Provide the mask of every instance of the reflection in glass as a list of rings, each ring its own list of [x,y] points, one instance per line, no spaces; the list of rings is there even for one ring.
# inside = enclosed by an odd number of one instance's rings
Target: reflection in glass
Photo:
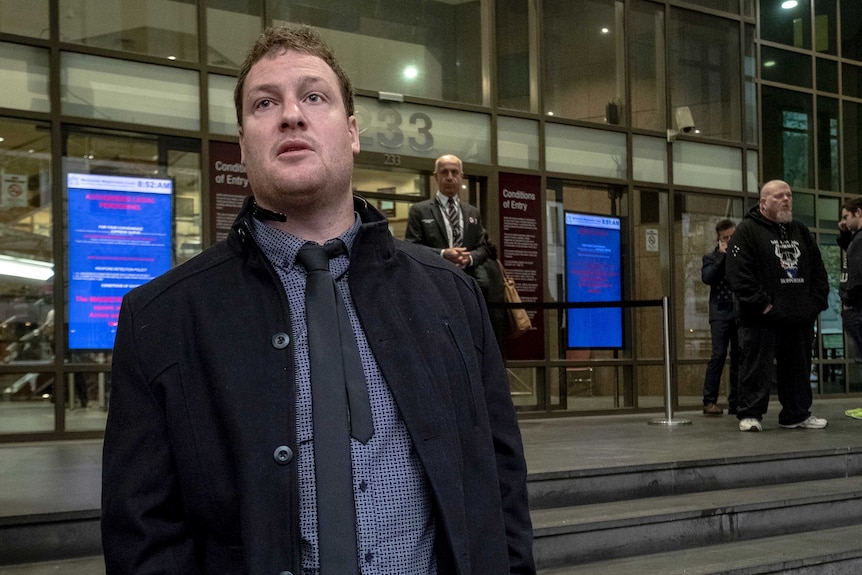
[[[0,0],[0,32],[47,39],[49,38],[49,0]]]
[[[703,256],[715,250],[717,243],[715,226],[720,220],[727,219],[737,223],[741,221],[744,214],[742,198],[703,195],[705,194],[685,194],[678,203],[673,225],[675,264],[677,272],[674,276],[676,293],[683,295],[677,298],[674,316],[677,322],[677,353],[680,358],[709,360],[712,348],[709,321],[709,286],[702,282]],[[722,389],[727,389],[728,368],[722,374]],[[703,375],[696,385],[703,385]]]
[[[837,32],[837,17],[836,0],[816,0],[814,3],[815,12],[814,29],[814,50],[818,52],[834,55],[838,55],[837,48],[838,43]]]
[[[623,2],[611,0],[584,0],[575,3],[568,0],[546,0],[543,4],[542,34],[545,60],[544,65],[544,112],[549,115],[615,125],[626,125],[625,102],[625,37],[623,23]]]
[[[845,0],[841,2],[841,53],[842,57],[862,61],[862,2],[850,0]]]
[[[433,0],[405,0],[383,4],[374,2],[345,2],[341,0],[318,0],[306,3],[267,0],[267,12],[273,26],[288,23],[303,23],[317,27],[322,37],[334,50],[341,64],[350,74],[356,88],[390,92],[452,102],[483,104],[481,16],[479,0],[466,0],[452,3]]]
[[[627,26],[629,63],[631,78],[631,115],[633,127],[663,131],[667,128],[665,95],[666,91],[666,78],[664,62],[666,48],[664,38],[664,10],[662,6],[637,0],[631,4]]]
[[[816,206],[815,197],[813,194],[801,192],[795,188],[793,191],[793,219],[800,221],[810,228],[815,226],[815,216]]]
[[[0,363],[14,370],[0,375],[0,433],[50,431],[54,429],[53,408],[48,391],[53,382],[53,374],[41,371],[54,359],[55,331],[53,289],[54,278],[52,240],[50,131],[47,125],[0,118]]]
[[[717,10],[738,14],[740,9],[739,4],[740,0],[686,0],[687,3]]]
[[[211,65],[238,69],[243,62],[247,51],[262,31],[263,23],[263,0],[246,0],[242,2],[227,2],[223,0],[206,0],[207,50],[207,62]]]
[[[817,100],[817,133],[818,189],[840,191],[840,160],[839,137],[839,105],[836,99],[820,96]]]
[[[198,61],[197,17],[197,2],[178,2],[170,0],[118,0],[111,2],[96,0],[59,0],[59,11],[63,16],[60,20],[60,37],[62,41],[82,44],[87,46],[164,58],[168,60]]]
[[[860,185],[860,177],[862,177],[862,105],[844,100],[843,105],[843,125],[844,135],[843,139],[844,169],[844,191],[848,194],[862,194],[862,185]]]
[[[740,70],[739,37],[740,31],[738,23],[721,18],[679,9],[672,9],[670,14],[669,81],[671,92],[671,104],[675,109],[684,106],[689,108],[699,133],[704,136],[737,141],[741,140],[742,122],[740,95]]]
[[[853,353],[845,353],[842,318],[842,308],[838,290],[841,268],[841,251],[836,242],[837,234],[820,233],[818,241],[828,280],[829,290],[827,301],[829,306],[819,316],[818,345],[815,351],[823,363],[820,367],[822,372],[821,385],[821,393],[845,393],[845,364],[837,361]],[[829,216],[837,219],[837,200],[835,200],[834,213]]]
[[[561,309],[547,312],[545,327],[550,340],[549,348],[555,356],[570,362],[566,368],[549,374],[559,382],[561,408],[572,410],[612,409],[620,406],[621,395],[624,386],[631,385],[630,373],[624,368],[594,368],[589,366],[589,360],[612,359],[631,356],[630,343],[622,350],[585,349],[571,350],[566,348],[566,334],[565,311]],[[549,178],[547,184],[545,216],[545,226],[548,231],[548,256],[546,272],[547,301],[565,301],[567,275],[565,247],[564,215],[566,211],[600,215],[622,216],[621,209],[628,203],[620,186],[591,186]],[[625,322],[629,322],[627,309],[624,313]],[[628,373],[629,377],[622,378],[624,373]]]
[[[419,173],[403,170],[384,170],[367,167],[355,166],[353,174],[353,181],[354,193],[366,199],[388,219],[391,233],[398,238],[403,238],[406,230],[408,211],[413,202],[404,200],[406,196],[421,199],[428,197],[426,190],[427,178]]]
[[[812,84],[811,56],[767,46],[762,46],[761,51],[761,76],[763,80],[800,86],[810,88]]]
[[[744,58],[743,62],[744,83],[745,141],[749,144],[757,144],[758,136],[758,119],[756,75],[757,65],[755,38],[755,27],[751,25],[744,25]]]
[[[497,98],[499,107],[525,111],[534,111],[531,102],[531,61],[529,35],[530,22],[528,4],[526,0],[497,0],[496,15]]]
[[[838,64],[836,61],[823,58],[816,58],[816,88],[820,91],[832,92],[838,94]]]
[[[110,372],[105,370],[98,371],[77,371],[73,373],[68,373],[64,382],[66,402],[65,426],[68,431],[103,431],[105,425],[110,395]],[[73,355],[73,362],[78,363],[91,363],[103,365],[110,365],[110,353],[81,353]]]
[[[842,69],[842,89],[843,95],[857,98],[862,97],[862,67],[849,64],[843,64]]]
[[[781,179],[789,183],[792,187],[814,188],[813,160],[814,156],[812,96],[807,94],[765,86],[762,89],[762,103],[761,107],[763,136],[763,181],[774,179]]]
[[[49,129],[43,125],[0,119],[0,179],[2,186],[0,197],[0,363],[47,361],[53,360],[53,258],[51,232],[52,228]]]
[[[62,94],[62,112],[66,114],[96,119],[154,125],[178,129],[195,130],[200,129],[199,76],[194,71],[68,52],[62,52],[61,57],[61,68],[64,79]]]
[[[0,72],[3,78],[2,90],[0,90],[0,107],[43,112],[50,111],[48,76],[49,64],[49,51],[46,49],[4,42],[0,42]]]
[[[811,49],[811,17],[810,0],[800,0],[792,4],[774,0],[760,0],[760,13],[761,39],[799,48]]]

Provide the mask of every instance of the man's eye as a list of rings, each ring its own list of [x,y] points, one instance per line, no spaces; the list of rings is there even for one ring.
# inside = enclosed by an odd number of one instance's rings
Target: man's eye
[[[272,102],[271,100],[267,99],[262,99],[256,104],[256,108],[260,109],[261,108],[267,108],[271,106]]]
[[[313,94],[309,94],[308,99],[310,102],[314,102],[314,103],[322,101],[322,99],[321,95],[316,93],[311,93]]]

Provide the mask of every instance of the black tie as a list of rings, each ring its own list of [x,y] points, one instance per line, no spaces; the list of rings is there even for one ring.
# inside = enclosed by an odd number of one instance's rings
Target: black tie
[[[356,342],[343,301],[329,270],[329,258],[346,252],[344,244],[339,239],[326,247],[309,242],[298,251],[297,260],[308,271],[305,297],[310,369],[320,568],[320,575],[358,574],[355,506],[353,496],[349,435],[365,443],[372,437],[373,427],[366,384]]]
[[[453,241],[452,244],[453,247],[460,247],[462,244],[462,237],[459,213],[454,198],[450,198],[448,201],[447,216],[449,220],[452,230]]]

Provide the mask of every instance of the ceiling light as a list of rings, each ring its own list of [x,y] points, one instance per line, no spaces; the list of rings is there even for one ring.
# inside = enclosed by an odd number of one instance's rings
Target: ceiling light
[[[54,275],[53,264],[54,263],[0,255],[0,275],[39,280],[44,281],[49,279]]]
[[[787,10],[795,8],[799,5],[797,0],[785,0],[781,5],[782,8]]]
[[[1,135],[0,138],[0,142],[2,142],[6,139],[5,138],[4,139]]]
[[[405,68],[403,74],[405,78],[410,80],[415,79],[418,75],[418,70],[416,66],[410,65]]]
[[[777,63],[773,60],[768,60],[763,63],[763,67],[766,68],[774,67],[776,64]]]
[[[607,34],[610,32],[609,28],[605,27],[601,28],[601,33],[603,34]]]

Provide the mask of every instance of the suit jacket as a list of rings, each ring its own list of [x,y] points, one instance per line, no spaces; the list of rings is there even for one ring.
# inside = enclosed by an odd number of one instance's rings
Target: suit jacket
[[[287,298],[278,276],[253,239],[248,202],[226,240],[129,294],[122,304],[113,358],[111,395],[103,455],[102,534],[107,574],[269,575],[301,572],[297,469],[292,456],[296,452],[294,360]],[[438,565],[440,574],[535,574],[522,444],[502,362],[477,285],[443,258],[391,237],[385,218],[358,199],[356,208],[363,222],[350,254],[349,287],[368,341],[406,425],[428,481],[434,503]]]
[[[441,206],[435,198],[413,204],[408,213],[408,219],[405,240],[432,248],[433,252],[439,255],[440,250],[450,247],[447,232],[446,224],[444,220],[447,216],[443,212]],[[475,276],[474,269],[484,263],[488,258],[488,237],[477,208],[463,201],[459,203],[463,218],[463,246],[469,250],[472,257],[472,265],[467,268],[468,273]]]

